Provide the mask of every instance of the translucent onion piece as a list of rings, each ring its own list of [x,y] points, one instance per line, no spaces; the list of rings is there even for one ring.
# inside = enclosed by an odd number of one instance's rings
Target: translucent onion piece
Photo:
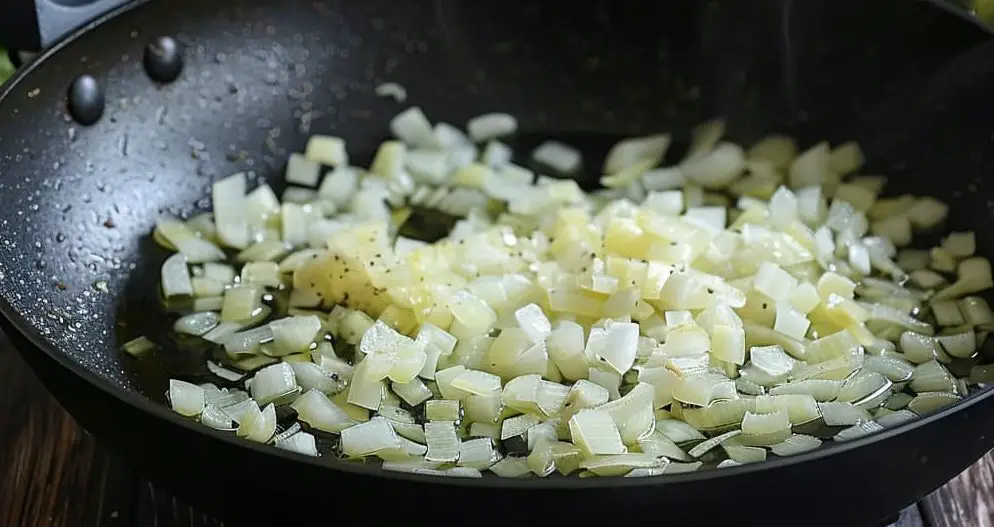
[[[299,419],[315,429],[331,433],[338,433],[357,424],[355,420],[318,390],[310,390],[295,400],[290,406],[297,411]]]
[[[275,442],[275,447],[285,450],[309,456],[318,456],[318,452],[315,437],[307,432],[301,431]]]
[[[257,404],[253,401],[239,418],[239,426],[237,430],[237,435],[256,442],[265,443],[269,441],[275,433],[277,424],[275,406],[272,404],[267,405],[264,409],[260,410]]]
[[[883,430],[883,427],[873,421],[867,421],[842,430],[832,438],[836,441],[847,441],[855,439]]]
[[[401,441],[387,419],[377,416],[364,423],[354,425],[341,431],[341,450],[346,456],[355,457],[370,455],[386,450],[398,449],[402,447]]]
[[[214,312],[199,312],[184,316],[176,320],[173,326],[174,331],[190,335],[199,336],[203,335],[215,327],[220,323],[220,316]]]
[[[778,456],[784,457],[798,454],[816,449],[821,446],[822,442],[820,439],[811,436],[803,435],[793,435],[782,442],[770,447],[772,452]]]
[[[713,437],[702,442],[692,448],[688,453],[691,456],[695,458],[699,458],[725,441],[734,437],[738,436],[743,432],[740,430],[733,430],[723,434]]]
[[[826,425],[831,426],[849,426],[858,424],[869,420],[870,416],[865,410],[847,402],[825,402],[818,405],[820,411]]]
[[[448,421],[434,421],[425,423],[425,432],[428,450],[425,456],[426,461],[449,463],[454,463],[459,459],[460,449],[460,441],[456,434],[454,422]]]
[[[203,390],[198,386],[187,382],[174,379],[170,379],[169,383],[168,398],[174,411],[188,417],[197,416],[203,412],[205,405],[205,395]]]
[[[944,392],[925,392],[919,394],[907,404],[908,409],[919,415],[924,415],[933,412],[950,405],[960,400],[960,396],[952,393]]]

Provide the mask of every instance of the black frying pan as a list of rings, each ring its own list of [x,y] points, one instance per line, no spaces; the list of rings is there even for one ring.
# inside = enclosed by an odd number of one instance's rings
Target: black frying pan
[[[162,393],[141,384],[118,353],[118,323],[154,319],[158,253],[146,251],[153,220],[161,210],[184,214],[204,205],[212,179],[243,169],[275,182],[287,153],[302,147],[309,132],[335,132],[361,154],[371,154],[399,105],[373,95],[373,86],[386,80],[400,83],[431,118],[459,123],[485,110],[513,112],[526,132],[618,135],[671,130],[680,133],[708,117],[726,116],[733,139],[747,143],[772,130],[796,134],[802,141],[862,139],[875,169],[894,174],[887,191],[932,194],[953,204],[951,226],[985,233],[991,220],[994,113],[988,30],[937,4],[910,0],[688,1],[553,3],[364,0],[173,0],[123,7],[53,46],[3,87],[0,104],[0,307],[7,332],[44,383],[84,426],[154,479],[216,512],[252,518],[316,512],[329,522],[345,521],[344,514],[455,521],[484,518],[510,522],[583,520],[698,523],[857,525],[881,520],[938,487],[994,446],[994,392],[988,389],[934,415],[876,435],[795,457],[719,471],[641,479],[458,480],[390,473],[327,459],[307,459],[208,430],[147,399]],[[184,47],[185,68],[177,81],[154,83],[141,65],[145,44],[158,35],[173,35]],[[66,88],[83,73],[94,76],[105,94],[106,108],[97,124],[82,127],[66,114]],[[25,9],[0,20],[23,30],[20,37],[46,43],[60,32]],[[981,252],[994,251],[991,237],[979,236]]]

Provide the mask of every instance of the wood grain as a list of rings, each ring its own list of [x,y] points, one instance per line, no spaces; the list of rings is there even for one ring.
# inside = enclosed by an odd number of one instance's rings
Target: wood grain
[[[0,446],[0,527],[101,527],[124,526],[153,527],[224,527],[224,523],[193,508],[141,478],[98,445],[93,438],[83,431],[46,391],[0,332]],[[994,454],[989,456],[916,506],[904,510],[889,527],[994,527],[991,516],[994,511]]]
[[[952,480],[945,486],[929,496],[921,503],[925,518],[932,527],[994,527],[994,453],[989,453],[985,458]]]

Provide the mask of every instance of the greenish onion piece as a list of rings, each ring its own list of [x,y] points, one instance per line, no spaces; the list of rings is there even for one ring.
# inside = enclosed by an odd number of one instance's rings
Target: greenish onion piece
[[[722,469],[735,467],[743,465],[744,463],[731,459],[725,459],[717,464],[716,467],[718,469]],[[758,448],[756,447],[742,447],[745,448]]]
[[[333,378],[334,373],[330,374],[321,367],[316,364],[309,362],[295,362],[288,363],[294,374],[296,381],[304,391],[316,390],[328,394],[336,393],[344,387],[343,381]]]
[[[256,328],[231,334],[223,342],[225,350],[230,354],[254,354],[258,352],[262,344],[272,341],[273,337],[270,327],[267,325]]]
[[[930,361],[916,367],[912,376],[910,385],[911,389],[918,393],[927,392],[951,392],[956,390],[956,379],[942,364],[937,361]]]
[[[527,458],[527,462],[529,467],[534,474],[539,477],[546,477],[552,474],[555,470],[555,459],[551,447],[552,443],[543,438],[531,450]]]
[[[942,349],[937,340],[933,337],[909,331],[900,334],[899,347],[909,361],[916,364],[922,364],[937,359],[947,362],[949,361],[948,357]]]
[[[491,466],[494,462],[495,453],[492,440],[488,437],[468,440],[460,442],[458,464],[464,466],[480,470],[485,470]]]
[[[873,421],[866,421],[845,429],[836,434],[833,439],[839,442],[853,440],[882,430],[885,428]]]
[[[220,378],[230,382],[237,382],[245,378],[245,373],[234,371],[224,367],[219,364],[212,361],[207,361],[206,365],[210,372]]]
[[[460,418],[460,402],[457,400],[430,400],[425,403],[425,416],[430,421],[458,421]]]
[[[989,364],[987,365],[976,365],[972,367],[969,378],[969,382],[974,383],[987,383],[994,382],[994,364]]]
[[[691,457],[673,441],[661,432],[657,430],[647,437],[639,440],[638,443],[639,449],[644,453],[667,458],[679,461],[691,461]]]
[[[915,413],[908,410],[901,409],[885,415],[878,416],[875,420],[879,425],[885,428],[888,428],[899,425],[912,420],[918,417]]]
[[[829,426],[852,426],[870,420],[870,416],[867,411],[849,402],[825,402],[818,405],[820,411],[825,424]]]
[[[891,356],[875,355],[873,356],[867,356],[864,360],[864,370],[878,373],[884,376],[892,382],[903,382],[910,379],[914,371],[915,367],[907,361]]]
[[[122,347],[122,351],[126,354],[136,358],[140,358],[151,352],[156,350],[160,347],[145,336],[140,336],[127,342]]]
[[[460,441],[456,434],[455,425],[453,421],[432,421],[425,424],[425,432],[428,450],[424,458],[429,461],[447,463],[454,463],[459,459],[460,447]]]
[[[889,323],[909,331],[913,331],[925,335],[932,335],[934,332],[934,328],[926,322],[921,321],[907,314],[892,307],[880,304],[872,304],[860,302],[858,304],[867,311],[868,317],[868,321],[875,321]]]
[[[906,407],[908,403],[912,400],[914,396],[903,392],[899,392],[892,395],[884,402],[883,406],[888,409],[895,411],[900,410]]]
[[[983,298],[974,296],[968,296],[958,300],[958,306],[966,322],[971,325],[980,327],[987,329],[994,327],[994,313],[987,302]]]
[[[909,402],[907,408],[919,415],[925,415],[943,408],[959,401],[962,398],[957,394],[945,392],[924,392],[917,394],[913,400]]]
[[[442,464],[436,463],[428,462],[420,458],[407,458],[409,459],[392,460],[384,461],[381,466],[384,470],[409,473],[416,473],[420,470],[433,470],[438,468]]]
[[[526,458],[522,457],[507,456],[490,466],[488,470],[500,477],[509,478],[517,478],[526,477],[533,474],[529,466]]]
[[[971,358],[976,354],[977,348],[977,343],[976,334],[972,328],[966,331],[950,335],[944,335],[936,337],[936,339],[948,355],[958,358]]]

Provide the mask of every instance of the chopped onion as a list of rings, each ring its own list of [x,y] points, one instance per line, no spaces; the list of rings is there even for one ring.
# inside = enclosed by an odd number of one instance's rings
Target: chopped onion
[[[220,322],[220,316],[214,312],[198,312],[177,319],[173,326],[174,331],[190,335],[201,336],[217,326]]]
[[[475,142],[482,142],[515,133],[518,125],[516,119],[512,116],[508,114],[498,113],[490,113],[477,116],[467,122],[467,131],[470,138]]]
[[[554,141],[545,141],[532,153],[532,157],[535,162],[548,167],[560,174],[569,174],[574,172],[580,168],[582,159],[580,154],[577,150],[562,143]]]
[[[425,432],[428,450],[425,456],[426,460],[431,462],[454,463],[459,459],[460,449],[460,441],[456,434],[454,422],[448,421],[432,421],[425,423]]]
[[[246,178],[244,173],[237,173],[213,183],[212,191],[213,211],[218,238],[224,244],[235,249],[243,249],[248,246],[248,225],[244,205],[246,186]]]
[[[341,447],[343,454],[352,457],[357,457],[376,454],[382,451],[398,449],[402,447],[401,441],[387,419],[377,416],[364,423],[356,424],[341,431]]]
[[[253,400],[251,403],[240,417],[237,431],[237,435],[256,442],[263,443],[269,442],[270,438],[276,433],[277,422],[274,404],[268,404],[262,411]]]
[[[205,405],[205,396],[204,391],[200,387],[187,382],[174,379],[170,379],[169,384],[168,398],[174,411],[182,415],[190,417],[199,415],[203,412]]]
[[[771,451],[775,454],[782,457],[798,454],[816,449],[823,444],[821,440],[811,436],[795,434],[778,444],[771,446]]]

